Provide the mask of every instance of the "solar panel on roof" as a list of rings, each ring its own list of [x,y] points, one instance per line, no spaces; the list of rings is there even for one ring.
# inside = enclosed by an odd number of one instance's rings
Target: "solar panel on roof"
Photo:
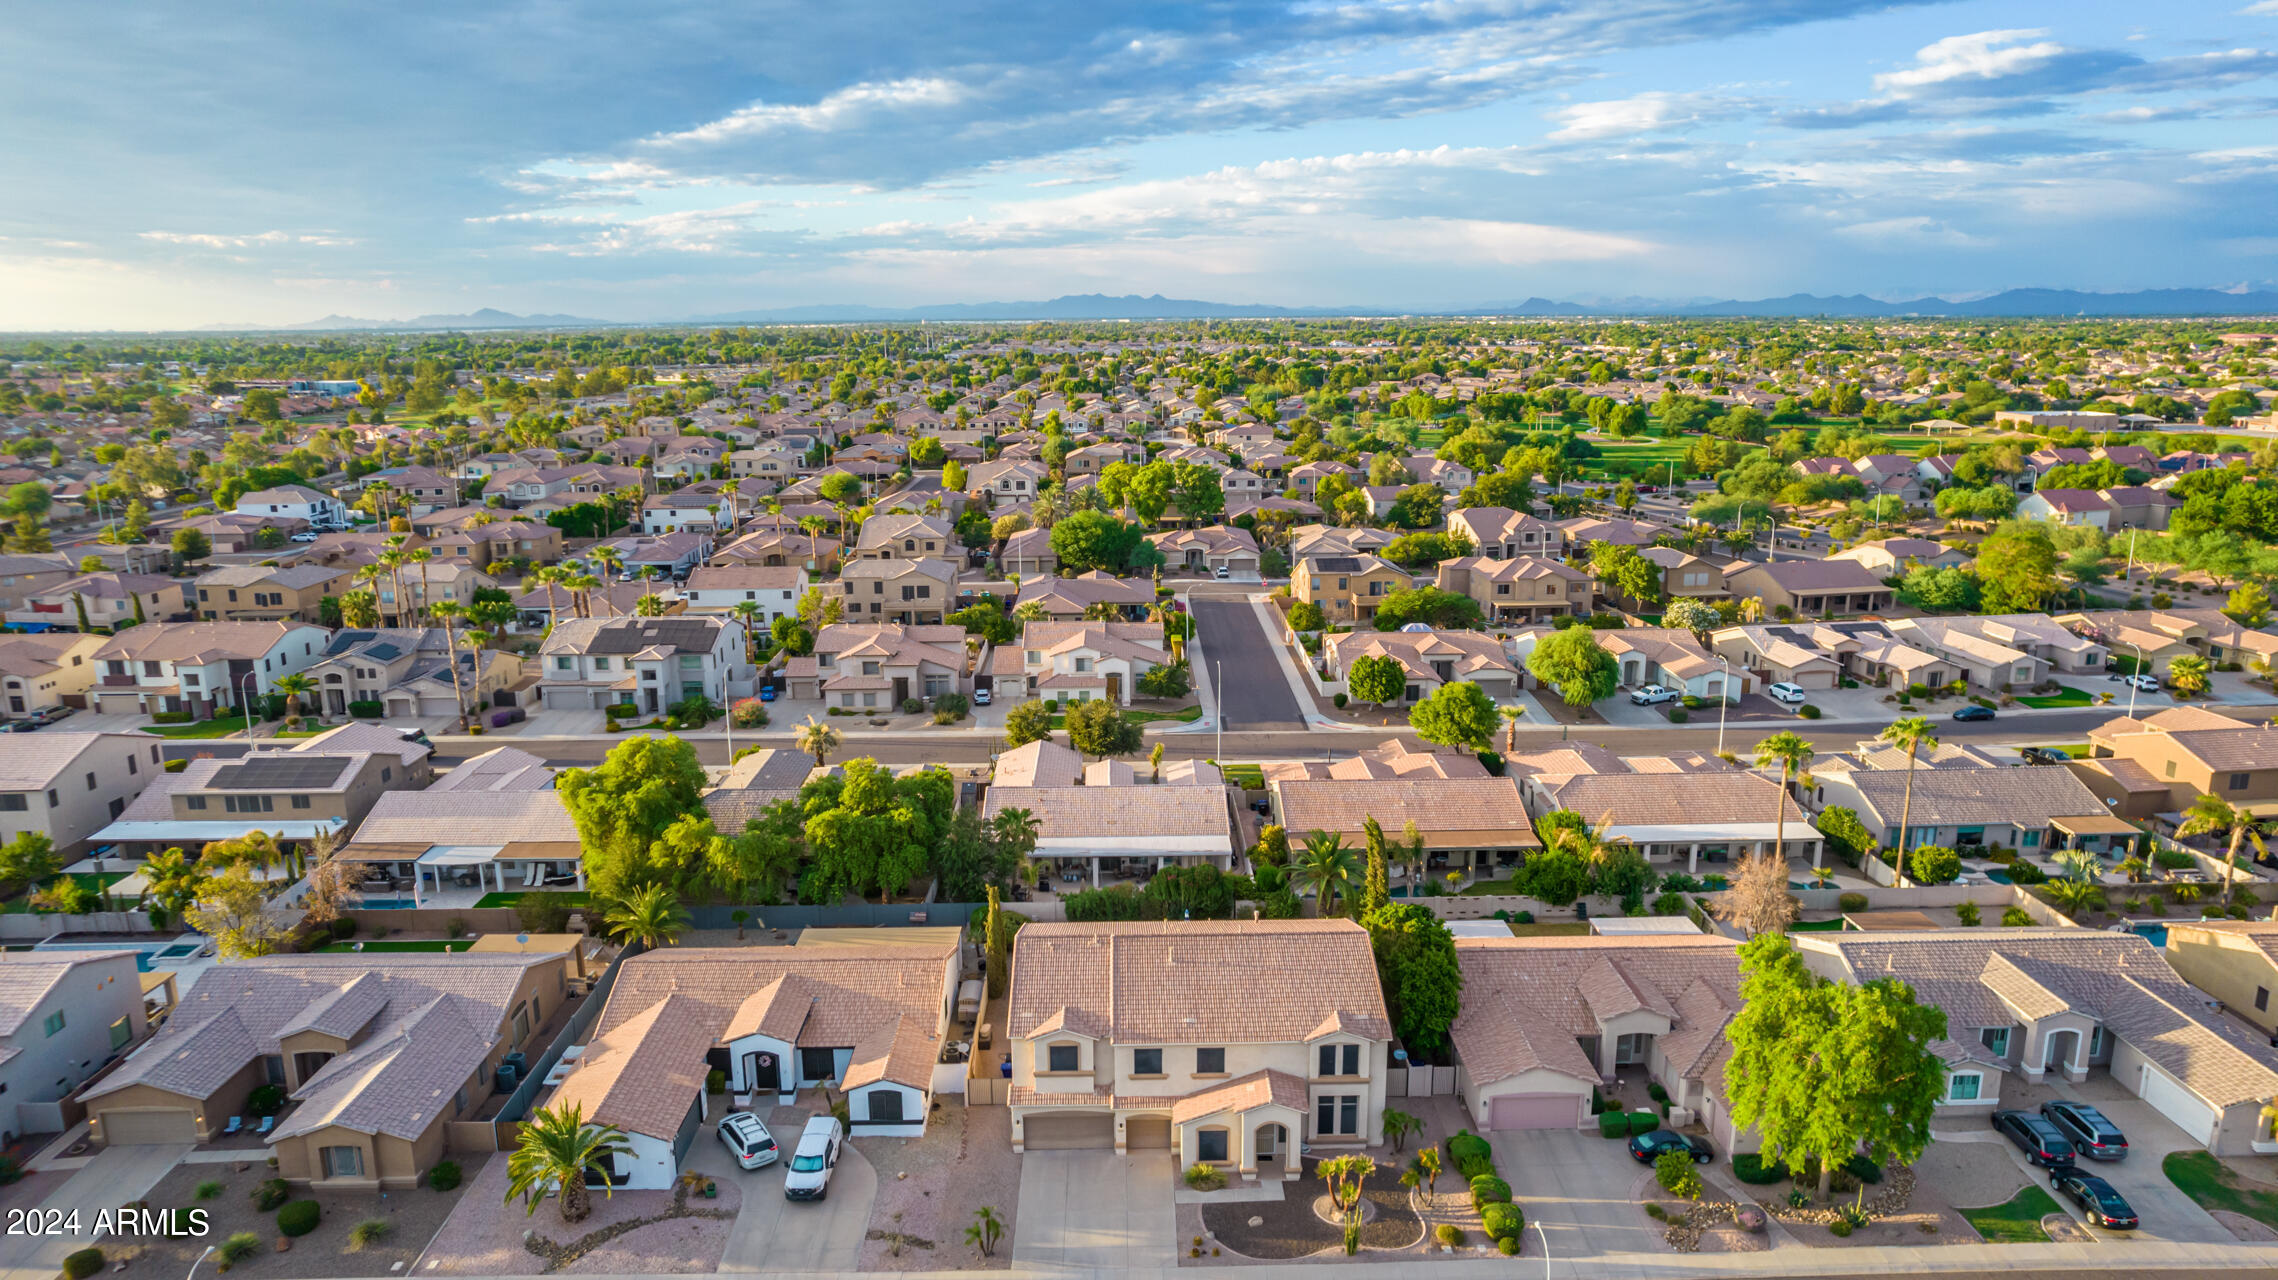
[[[276,758],[252,758],[218,768],[207,785],[214,789],[237,790],[256,790],[310,788],[330,785],[338,778],[348,762],[347,758],[336,756],[306,756],[278,753]]]
[[[391,660],[401,654],[401,650],[394,643],[383,643],[374,645],[366,655],[376,660],[384,661]]]

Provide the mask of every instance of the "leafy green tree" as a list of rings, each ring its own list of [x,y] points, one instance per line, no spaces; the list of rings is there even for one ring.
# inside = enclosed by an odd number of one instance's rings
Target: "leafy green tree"
[[[1375,620],[1376,630],[1394,632],[1410,622],[1423,622],[1437,629],[1477,629],[1484,625],[1484,615],[1478,603],[1469,596],[1427,586],[1393,592],[1382,599]]]
[[[1405,692],[1406,669],[1396,657],[1384,656],[1362,656],[1351,663],[1347,672],[1347,686],[1352,697],[1361,701],[1383,706],[1399,700]]]
[[[1424,740],[1444,745],[1467,747],[1475,752],[1491,750],[1501,717],[1492,698],[1471,681],[1453,681],[1442,685],[1410,710],[1410,725]]]
[[[1783,933],[1764,933],[1741,945],[1742,1007],[1725,1029],[1733,1051],[1725,1073],[1734,1124],[1757,1129],[1766,1153],[1797,1169],[1817,1163],[1820,1198],[1827,1198],[1834,1169],[1863,1148],[1871,1161],[1912,1163],[1929,1144],[1931,1116],[1946,1090],[1947,1066],[1930,1047],[1948,1033],[1945,1012],[1919,1002],[1907,983],[1884,978],[1860,986],[1824,981],[1812,975]]]
[[[1569,905],[1586,893],[1590,884],[1590,866],[1582,855],[1567,847],[1552,847],[1530,854],[1514,875],[1514,888],[1555,908]]]
[[[808,901],[831,903],[844,894],[876,891],[883,903],[927,869],[929,852],[947,829],[953,807],[953,787],[946,771],[933,767],[902,779],[867,757],[845,761],[842,774],[818,779],[802,789],[801,804],[807,816],[803,835],[811,857],[801,892]]]
[[[1362,921],[1369,934],[1396,1033],[1412,1053],[1437,1054],[1448,1045],[1449,1029],[1459,1013],[1463,980],[1450,929],[1426,905],[1407,902],[1385,904],[1363,914]]]
[[[1109,700],[1097,699],[1074,703],[1064,717],[1070,745],[1083,754],[1101,759],[1136,753],[1143,742],[1142,725],[1127,717]]]
[[[1980,588],[1977,576],[1959,567],[1936,568],[1918,565],[1906,574],[1898,590],[1900,600],[1914,607],[1933,612],[1974,612],[1980,605]]]
[[[649,858],[651,848],[677,820],[702,810],[701,797],[707,781],[692,746],[674,736],[639,736],[620,742],[596,768],[564,770],[555,784],[579,832],[589,878],[597,894],[605,897],[660,880]]]
[[[1040,700],[1029,700],[1016,705],[1009,710],[1004,721],[1007,745],[1015,747],[1036,741],[1049,741],[1052,735],[1050,703]]]
[[[1600,542],[1591,547],[1590,565],[1593,576],[1619,596],[1643,606],[1657,605],[1664,597],[1663,573],[1660,566],[1645,558],[1633,547]]]
[[[2270,619],[2271,599],[2268,591],[2259,584],[2247,583],[2230,592],[2223,612],[2234,621],[2247,628],[2260,628]]]
[[[1363,823],[1365,860],[1365,870],[1360,895],[1356,904],[1356,914],[1364,920],[1389,902],[1387,843],[1381,824],[1372,816],[1366,816]]]
[[[1828,806],[1819,813],[1814,822],[1830,847],[1836,850],[1846,863],[1856,866],[1876,847],[1876,843],[1853,809],[1845,806]]]
[[[1662,616],[1662,625],[1667,628],[1691,631],[1697,640],[1703,639],[1710,632],[1723,625],[1723,617],[1712,604],[1695,598],[1681,597],[1670,601]]]
[[[1526,659],[1527,670],[1540,682],[1557,690],[1563,700],[1570,706],[1585,706],[1612,695],[1619,684],[1619,665],[1588,628],[1570,627],[1539,639]]]
[[[2050,532],[2044,524],[2031,521],[2012,521],[2001,524],[1980,544],[1976,566],[1986,611],[1998,613],[2040,611],[2061,589],[2056,573],[2057,558]]]
[[[1142,527],[1099,511],[1078,511],[1052,525],[1050,542],[1062,569],[1079,572],[1098,570],[1113,573],[1121,573],[1140,566],[1143,548],[1154,550],[1145,542]]]
[[[992,644],[1000,646],[1010,643],[1019,633],[1019,626],[993,603],[981,602],[949,614],[945,620],[950,624],[962,627],[968,634],[980,636]]]
[[[1311,601],[1300,600],[1294,603],[1288,613],[1287,620],[1292,629],[1303,632],[1309,631],[1316,632],[1326,628],[1326,618],[1319,604]]]
[[[0,880],[22,886],[41,886],[61,872],[63,860],[55,854],[52,839],[37,831],[23,831],[0,848]]]
[[[1915,884],[1934,885],[1950,883],[1959,877],[1961,870],[1960,855],[1956,850],[1942,846],[1924,845],[1912,851],[1908,875]]]
[[[184,528],[176,531],[171,541],[171,550],[176,561],[186,567],[210,556],[212,552],[211,543],[204,533],[194,529]]]

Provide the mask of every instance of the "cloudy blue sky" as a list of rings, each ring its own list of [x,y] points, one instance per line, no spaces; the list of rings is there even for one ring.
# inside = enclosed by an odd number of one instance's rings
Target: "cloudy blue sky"
[[[169,3],[121,0],[97,24],[77,5],[18,6],[0,43],[0,328],[168,327],[501,309],[641,320],[830,301],[899,305],[1111,292],[1299,305],[1458,307],[1527,298],[1702,298],[1807,292],[1961,296],[2010,287],[2230,286],[2278,280],[2278,0],[1894,3],[1847,0],[1302,0],[776,3],[590,0]]]

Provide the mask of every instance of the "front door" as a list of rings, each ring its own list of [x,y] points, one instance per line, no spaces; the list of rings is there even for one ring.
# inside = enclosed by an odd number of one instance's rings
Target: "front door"
[[[1114,704],[1119,704],[1123,701],[1122,688],[1122,674],[1118,672],[1106,673],[1108,701]]]
[[[898,706],[909,699],[909,682],[907,677],[893,677],[893,703]]]
[[[770,1052],[757,1052],[746,1055],[746,1076],[752,1083],[752,1092],[763,1094],[781,1094],[781,1066],[779,1056]]]
[[[1260,1127],[1257,1134],[1257,1157],[1261,1162],[1276,1158],[1284,1135],[1284,1126],[1277,1124],[1268,1124]]]

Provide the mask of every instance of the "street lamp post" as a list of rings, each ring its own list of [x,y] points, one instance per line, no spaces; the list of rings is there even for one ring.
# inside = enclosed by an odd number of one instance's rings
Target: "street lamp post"
[[[186,1274],[185,1280],[191,1280],[200,1264],[214,1252],[215,1246],[207,1245],[193,1262],[190,1270]]]
[[[244,735],[247,740],[251,740],[251,726],[253,722],[253,715],[250,700],[250,687],[257,677],[257,673],[249,671],[242,680],[237,682],[231,687],[241,692],[241,709],[244,719]]]
[[[1723,668],[1723,681],[1720,687],[1720,701],[1719,730],[1717,753],[1721,757],[1725,749],[1725,736],[1726,714],[1730,700],[1730,687],[1731,673],[1729,659],[1722,655],[1717,655]]]
[[[2129,647],[2135,650],[2137,658],[2136,668],[2131,674],[2129,680],[2130,694],[2129,719],[2135,718],[2137,696],[2140,690],[2137,680],[2143,673],[2144,664],[2143,653],[2139,645],[2130,643]]]

